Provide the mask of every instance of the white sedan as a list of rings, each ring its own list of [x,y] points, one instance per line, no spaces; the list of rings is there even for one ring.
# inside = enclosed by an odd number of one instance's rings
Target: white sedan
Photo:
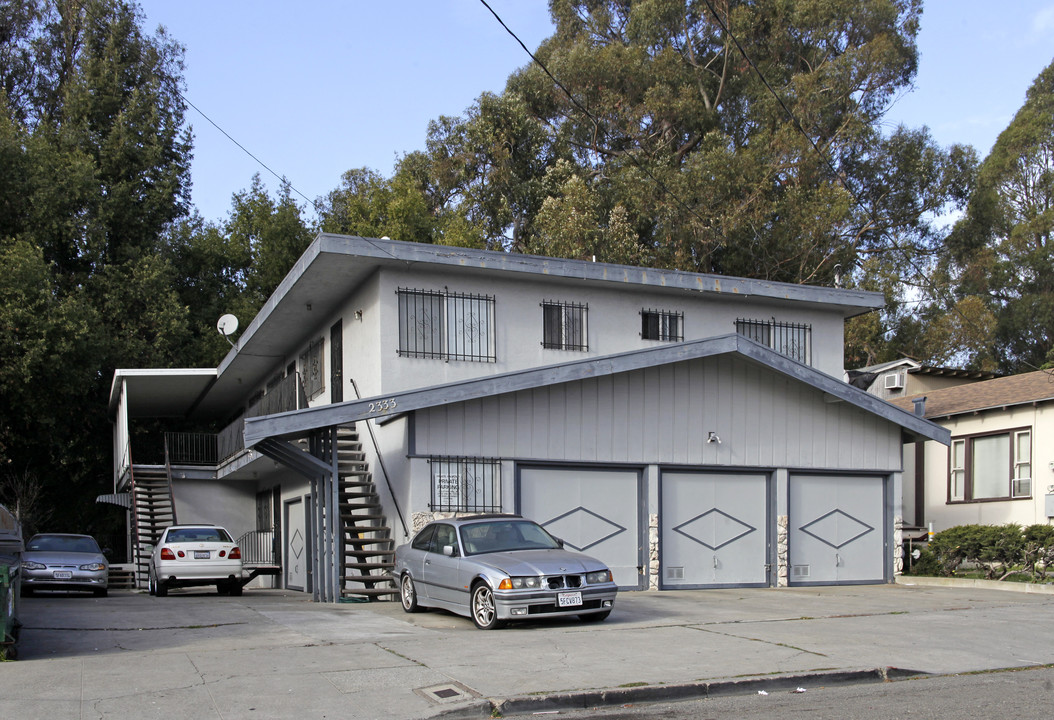
[[[168,588],[216,585],[219,594],[241,595],[243,587],[243,569],[240,549],[227,531],[220,526],[199,524],[195,525],[173,525],[164,530],[159,542],[153,550],[148,572],[149,594],[161,597],[167,596]]]

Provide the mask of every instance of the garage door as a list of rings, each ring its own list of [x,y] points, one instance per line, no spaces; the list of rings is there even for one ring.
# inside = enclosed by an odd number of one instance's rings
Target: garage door
[[[885,482],[882,477],[824,476],[791,475],[789,487],[789,584],[794,585],[845,583],[873,583],[886,581],[886,518]]]
[[[521,467],[519,473],[519,513],[542,524],[549,532],[563,540],[568,548],[591,555],[604,562],[611,568],[616,583],[621,587],[635,589],[642,587],[643,567],[640,513],[640,474],[636,471],[597,469]]]
[[[660,550],[660,585],[664,588],[681,588],[727,586],[769,586],[769,484],[767,474],[664,472],[661,479]]]

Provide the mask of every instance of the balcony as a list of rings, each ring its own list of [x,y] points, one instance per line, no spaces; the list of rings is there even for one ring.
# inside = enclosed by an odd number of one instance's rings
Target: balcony
[[[265,394],[249,405],[245,413],[216,434],[204,433],[165,433],[165,442],[168,453],[168,462],[173,465],[206,466],[214,467],[234,457],[244,450],[244,424],[246,418],[297,410],[307,407],[307,398],[298,374],[291,374],[269,388]]]

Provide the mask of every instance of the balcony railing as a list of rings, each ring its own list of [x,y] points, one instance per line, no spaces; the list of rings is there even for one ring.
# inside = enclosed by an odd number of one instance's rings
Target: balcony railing
[[[217,464],[218,456],[217,435],[209,433],[175,433],[165,432],[165,443],[169,463],[175,465],[196,465],[213,466]]]
[[[191,465],[214,466],[235,456],[245,448],[243,439],[245,418],[254,417],[307,408],[307,398],[298,374],[291,374],[272,386],[265,395],[249,406],[245,414],[239,417],[216,434],[202,433],[166,432],[164,436],[164,447],[167,451],[169,462],[174,465]]]
[[[277,548],[275,546],[275,534],[273,530],[251,531],[241,536],[238,540],[238,545],[241,550],[243,564],[250,565],[279,565]]]

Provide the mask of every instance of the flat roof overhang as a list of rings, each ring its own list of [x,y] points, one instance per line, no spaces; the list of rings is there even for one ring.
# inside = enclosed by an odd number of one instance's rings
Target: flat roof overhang
[[[290,348],[301,347],[320,332],[353,290],[381,269],[424,266],[450,273],[492,272],[593,287],[632,286],[670,294],[698,293],[737,298],[749,303],[759,300],[777,299],[836,310],[846,319],[884,306],[881,293],[820,287],[696,273],[600,263],[323,233],[317,236],[241,334],[215,370],[171,370],[120,371],[130,380],[136,372],[144,373],[129,389],[129,402],[144,410],[151,400],[139,397],[142,390],[160,391],[165,399],[155,401],[167,415],[177,415],[181,406],[191,418],[224,417],[243,402],[250,389],[261,386],[280,364],[289,358]],[[187,385],[193,399],[180,401],[173,396],[181,382]],[[199,393],[197,373],[214,373],[208,385]],[[111,414],[116,406],[111,392]]]

